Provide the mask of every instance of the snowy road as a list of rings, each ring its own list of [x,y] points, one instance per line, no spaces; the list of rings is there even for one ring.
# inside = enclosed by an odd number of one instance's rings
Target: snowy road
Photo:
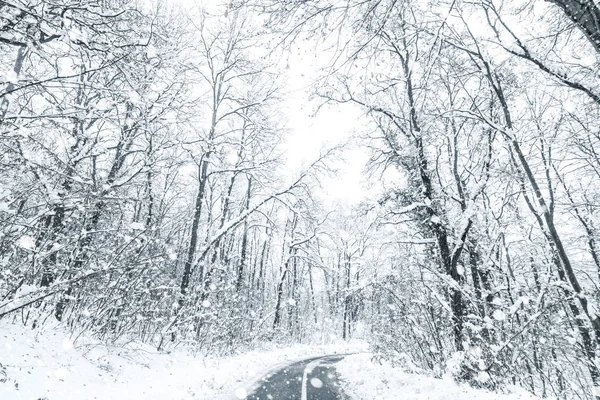
[[[345,355],[330,355],[299,361],[288,365],[268,375],[255,384],[246,399],[253,400],[343,400],[347,397],[342,394],[334,364],[343,359]]]

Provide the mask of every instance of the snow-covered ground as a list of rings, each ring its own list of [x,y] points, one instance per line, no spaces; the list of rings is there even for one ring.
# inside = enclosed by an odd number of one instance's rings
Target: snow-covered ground
[[[459,385],[450,378],[441,379],[420,375],[407,373],[398,368],[394,368],[390,363],[374,361],[371,354],[358,354],[347,357],[337,364],[336,368],[341,377],[346,394],[357,400],[378,399],[393,400],[391,399],[415,400],[535,400],[535,397],[521,389],[517,388],[511,394],[500,394],[472,388],[466,385]]]
[[[270,349],[265,345],[262,349],[235,356],[223,358],[192,356],[180,350],[167,354],[158,352],[153,347],[137,343],[117,346],[106,346],[88,338],[79,338],[75,340],[58,327],[33,330],[22,326],[0,321],[0,400],[35,400],[39,399],[56,400],[132,400],[235,399],[236,390],[239,394],[276,365],[311,356],[361,350],[365,350],[360,343],[315,346],[299,345],[283,349]]]
[[[76,340],[59,327],[48,327],[34,330],[4,321],[0,323],[0,399],[53,400],[131,400],[236,399],[236,393],[241,394],[256,380],[277,367],[302,358],[335,353],[362,352],[347,357],[335,367],[341,376],[345,392],[357,400],[383,399],[424,400],[531,400],[536,398],[522,391],[502,396],[455,383],[450,379],[438,379],[404,372],[385,362],[374,362],[363,343],[359,342],[313,346],[301,345],[277,349],[266,347],[232,357],[195,357],[182,351],[162,353],[150,346],[134,342],[112,346],[87,338],[80,337]]]

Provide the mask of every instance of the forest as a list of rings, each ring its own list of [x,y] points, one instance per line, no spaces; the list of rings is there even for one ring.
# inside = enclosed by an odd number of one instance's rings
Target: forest
[[[515,384],[540,397],[600,400],[600,5],[597,0],[297,0],[166,1],[136,0],[0,0],[0,319],[35,329],[52,321],[110,343],[125,338],[147,343],[162,351],[181,347],[200,354],[230,354],[262,342],[297,343],[356,338],[367,340],[379,357],[435,377],[450,373],[457,381],[496,391]],[[300,168],[289,168],[289,135],[311,129],[293,124],[291,116],[302,111],[314,116],[341,108],[358,122],[345,140],[312,151]],[[327,199],[327,184],[357,161],[349,150],[365,155],[359,179],[366,188],[361,200],[347,203]],[[293,109],[290,72],[301,70],[310,82],[301,94],[312,110]]]

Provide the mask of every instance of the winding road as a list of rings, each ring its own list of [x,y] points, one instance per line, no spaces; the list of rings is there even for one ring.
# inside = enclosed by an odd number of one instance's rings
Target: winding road
[[[331,355],[313,358],[295,362],[271,373],[259,380],[252,388],[246,398],[248,400],[342,400],[346,399],[340,387],[334,365],[345,357],[345,355]]]

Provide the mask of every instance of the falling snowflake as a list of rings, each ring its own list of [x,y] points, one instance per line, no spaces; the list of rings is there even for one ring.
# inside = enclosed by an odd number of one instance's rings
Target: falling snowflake
[[[247,391],[243,388],[238,388],[235,392],[235,394],[236,398],[242,400],[247,398]]]
[[[503,311],[499,310],[495,310],[492,315],[493,318],[498,321],[503,321],[506,319],[506,315]]]
[[[18,240],[17,245],[21,248],[28,250],[34,250],[36,246],[35,245],[35,241],[32,237],[25,235]]]
[[[310,379],[310,383],[313,387],[317,388],[321,388],[323,386],[323,382],[320,379],[316,378],[312,378]]]

